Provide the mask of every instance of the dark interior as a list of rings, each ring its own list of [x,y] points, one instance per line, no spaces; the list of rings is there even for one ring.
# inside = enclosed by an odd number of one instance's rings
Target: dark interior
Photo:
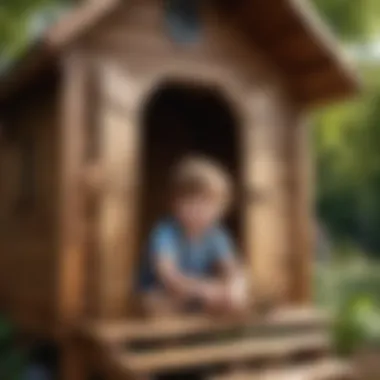
[[[234,180],[235,192],[239,193],[240,175],[239,149],[238,145],[239,121],[231,104],[218,89],[178,83],[167,83],[158,87],[149,97],[143,108],[144,148],[143,161],[144,159],[142,206],[142,232],[145,237],[157,219],[165,215],[169,199],[167,188],[169,171],[178,160],[189,154],[201,154],[213,158],[227,168]],[[235,239],[239,239],[239,203],[235,202],[225,222],[233,234]]]

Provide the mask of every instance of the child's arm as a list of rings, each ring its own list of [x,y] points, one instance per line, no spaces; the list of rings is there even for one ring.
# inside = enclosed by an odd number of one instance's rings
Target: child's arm
[[[225,308],[226,308],[232,311],[241,311],[248,306],[248,285],[242,269],[237,257],[234,247],[227,233],[220,231],[216,239],[216,255],[215,262],[224,292],[225,298],[224,296]]]
[[[239,276],[240,273],[239,266],[236,259],[235,260],[236,254],[231,252],[226,258],[222,258],[217,261],[217,268],[220,275],[223,281],[230,281]]]
[[[200,291],[200,286],[199,281],[194,279],[190,278],[182,273],[177,267],[175,263],[168,257],[160,257],[156,262],[156,271],[158,275],[160,281],[169,293],[181,300],[186,301],[190,299],[197,298]]]
[[[171,226],[166,224],[160,224],[153,232],[150,238],[150,253],[149,259],[156,275],[159,281],[170,295],[177,298],[178,302],[197,301],[204,303],[205,299],[212,299],[217,297],[216,293],[221,294],[221,287],[213,283],[204,282],[198,279],[187,276],[181,272],[177,265],[178,246],[177,242],[177,238]]]
[[[189,299],[195,298],[199,292],[199,287],[197,282],[181,273],[177,266],[178,246],[177,241],[177,237],[173,228],[170,224],[163,223],[156,228],[151,235],[150,240],[150,263],[156,275],[158,280],[164,287],[168,293],[181,301],[186,301]]]
[[[209,305],[213,305],[220,302],[224,294],[224,289],[222,286],[221,282],[204,281],[186,276],[178,269],[173,261],[168,258],[162,258],[156,261],[156,270],[160,280],[168,292],[174,296],[179,302],[197,301]]]
[[[220,230],[215,233],[214,240],[214,255],[213,260],[219,275],[223,282],[232,280],[240,275],[240,270],[236,252],[233,242],[228,233],[223,230]]]

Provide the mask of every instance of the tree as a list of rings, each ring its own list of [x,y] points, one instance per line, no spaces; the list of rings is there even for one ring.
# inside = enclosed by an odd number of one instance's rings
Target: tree
[[[361,67],[365,89],[360,97],[347,103],[330,107],[322,112],[318,112],[315,116],[314,142],[317,153],[318,185],[317,207],[320,216],[337,238],[348,238],[370,251],[376,252],[380,251],[380,99],[380,65]]]
[[[380,19],[380,2],[377,0],[314,0],[315,5],[330,26],[342,40],[349,42],[361,42],[365,41],[372,36],[376,36],[380,29],[379,23]]]
[[[380,179],[380,152],[378,148],[380,143],[380,64],[363,65],[359,62],[364,88],[362,96],[345,104],[331,106],[315,115],[314,141],[316,150],[318,175],[317,210],[320,217],[338,239],[349,239],[370,251],[380,251]],[[380,2],[376,0],[314,0],[316,5],[332,28],[346,44],[358,43],[365,46],[379,33],[380,17]]]

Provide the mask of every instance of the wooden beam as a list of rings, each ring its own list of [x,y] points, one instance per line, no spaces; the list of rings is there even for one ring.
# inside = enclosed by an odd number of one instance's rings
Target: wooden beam
[[[74,327],[83,315],[84,305],[85,257],[84,234],[84,194],[81,190],[82,174],[82,169],[84,162],[84,150],[85,138],[84,133],[86,121],[86,89],[87,67],[85,58],[80,51],[73,51],[64,58],[63,63],[61,118],[60,140],[61,144],[60,157],[61,162],[60,177],[59,259],[58,266],[58,318],[63,347],[63,380],[82,380],[84,375],[82,371],[82,360],[79,356],[78,347],[72,335]]]
[[[334,75],[331,66],[323,70],[317,72],[295,74],[291,77],[297,91],[297,96],[302,103],[312,106],[322,105],[323,102],[330,102],[336,100],[343,100],[353,96],[356,92],[356,89],[348,84],[342,85],[342,82]]]
[[[279,331],[286,332],[299,330],[304,332],[308,329],[313,332],[320,331],[327,329],[330,323],[330,319],[327,314],[315,309],[279,309],[268,315],[262,316],[252,313],[246,320],[242,321],[231,319],[221,319],[204,315],[176,317],[148,320],[138,320],[108,321],[102,322],[88,320],[83,326],[81,330],[83,335],[98,343],[107,342],[114,345],[120,345],[129,341],[147,341],[152,342],[155,340],[178,340],[185,337],[197,335],[201,336],[213,334],[217,336],[218,333],[229,331],[249,331],[251,335],[256,334],[262,336],[267,333],[269,337]]]
[[[100,154],[99,161],[103,171],[105,187],[99,200],[99,215],[97,239],[98,243],[98,271],[97,276],[98,288],[97,295],[98,313],[100,317],[109,318],[119,318],[124,316],[128,310],[134,295],[134,287],[135,269],[137,254],[137,219],[139,172],[139,130],[136,116],[132,110],[137,109],[136,98],[133,94],[134,83],[133,78],[129,78],[124,70],[105,63],[103,67],[99,68],[99,83],[100,101],[99,112]]]
[[[312,283],[313,273],[312,273],[314,254],[314,225],[313,194],[312,190],[313,182],[313,168],[311,164],[311,159],[310,130],[304,119],[304,116],[296,112],[294,120],[294,124],[291,129],[289,134],[291,151],[289,164],[290,166],[290,208],[289,213],[290,217],[291,239],[292,253],[290,266],[294,274],[292,277],[293,281],[291,295],[291,301],[298,304],[306,304],[312,301]]]
[[[320,58],[321,54],[321,50],[316,41],[306,36],[300,30],[292,39],[285,40],[274,49],[273,47],[272,50],[273,54],[281,63],[281,59],[286,60],[300,60],[308,61]]]
[[[274,30],[272,31],[270,35],[265,37],[265,47],[268,51],[275,50],[280,46],[284,45],[284,41],[291,41],[299,31],[299,25],[292,20],[290,21],[286,19],[283,23]]]
[[[341,82],[335,76],[331,66],[326,69],[313,72],[309,73],[304,73],[294,74],[292,77],[293,82],[300,87],[302,86],[303,91],[312,94],[317,93],[321,93],[325,90],[329,94],[329,89],[336,88],[341,88]]]
[[[282,64],[281,66],[285,71],[289,75],[296,79],[297,75],[299,77],[304,77],[308,75],[314,75],[319,72],[324,72],[330,69],[331,63],[327,57],[321,57],[320,59],[307,61],[298,62],[296,60],[291,63]]]
[[[248,370],[238,373],[232,373],[225,375],[214,376],[211,380],[267,380],[274,379],[279,380],[302,379],[336,380],[337,379],[345,380],[354,379],[354,368],[347,363],[334,359],[325,359],[320,361],[306,364],[296,364],[285,366],[283,368],[267,370]]]
[[[291,357],[304,352],[311,352],[326,353],[331,348],[331,341],[327,333],[318,333],[316,334],[304,334],[290,337],[258,338],[253,340],[250,338],[243,338],[234,340],[224,343],[221,342],[187,347],[183,346],[158,350],[144,351],[140,353],[127,353],[120,355],[119,362],[120,368],[125,368],[125,373],[142,374],[149,374],[168,371],[196,368],[202,366],[208,366],[220,364],[241,362],[247,360],[267,360]]]
[[[353,88],[344,88],[334,85],[336,86],[331,86],[327,89],[325,88],[318,92],[311,94],[313,93],[303,91],[300,88],[296,96],[296,98],[305,110],[314,110],[314,109],[330,105],[333,102],[337,102],[350,101],[353,99],[354,95],[358,96],[357,90]]]

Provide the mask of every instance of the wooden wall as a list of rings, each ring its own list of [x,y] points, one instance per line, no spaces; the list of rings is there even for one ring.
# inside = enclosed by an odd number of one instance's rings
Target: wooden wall
[[[141,113],[144,102],[156,86],[166,79],[176,79],[216,86],[233,102],[241,116],[241,150],[243,169],[244,206],[241,211],[243,221],[244,251],[256,289],[283,302],[293,298],[292,278],[296,274],[291,264],[295,254],[293,241],[293,198],[290,184],[294,167],[290,158],[293,137],[288,133],[296,121],[292,104],[292,97],[274,63],[268,62],[245,35],[241,34],[237,21],[221,15],[211,8],[204,10],[204,28],[202,40],[198,43],[190,46],[179,45],[170,39],[165,27],[161,2],[154,0],[129,1],[125,8],[113,15],[88,38],[86,48],[92,59],[94,76],[103,98],[99,128],[103,132],[104,150],[116,134],[120,143],[114,145],[113,157],[122,167],[107,176],[125,174],[123,181],[129,185],[114,194],[102,192],[103,202],[100,207],[104,212],[112,206],[115,212],[117,208],[124,210],[124,215],[102,217],[110,225],[114,223],[126,232],[113,235],[106,233],[107,240],[102,240],[102,248],[93,255],[102,271],[96,275],[100,286],[98,300],[113,315],[118,315],[132,290],[136,258],[135,232],[127,234],[131,225],[134,232],[139,224],[139,214],[135,207],[139,199],[139,192],[130,190],[139,184],[135,171],[140,172],[142,142],[135,135],[141,136]],[[106,156],[99,155],[99,163],[108,162]],[[107,226],[99,227],[107,232]],[[112,247],[119,247],[117,253]],[[114,203],[108,203],[112,197]]]
[[[2,140],[0,151],[0,303],[10,314],[14,321],[29,329],[47,332],[52,326],[54,314],[54,306],[56,275],[56,236],[57,192],[57,131],[56,96],[55,89],[50,85],[42,85],[33,89],[16,105],[12,116],[5,120],[5,136]]]

